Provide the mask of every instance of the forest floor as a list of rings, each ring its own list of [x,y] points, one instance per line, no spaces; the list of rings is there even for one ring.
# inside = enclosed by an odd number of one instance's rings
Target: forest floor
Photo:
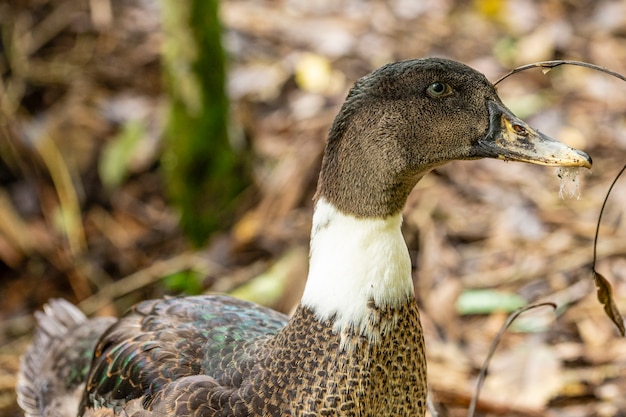
[[[19,359],[32,335],[33,315],[52,296],[75,301],[89,315],[118,315],[140,299],[187,291],[226,292],[289,312],[298,300],[305,281],[313,196],[327,130],[353,81],[389,61],[435,55],[457,59],[485,73],[493,81],[519,65],[551,59],[568,59],[590,62],[626,74],[626,3],[607,0],[410,1],[406,0],[229,0],[222,3],[224,42],[230,63],[228,89],[233,117],[233,136],[253,151],[255,188],[244,194],[236,223],[211,237],[205,247],[193,249],[179,230],[176,211],[168,204],[159,170],[166,100],[163,89],[160,55],[163,38],[158,0],[9,0],[0,3],[0,382],[0,416],[19,416],[14,391]],[[595,167],[579,175],[581,182],[573,198],[559,196],[560,183],[553,168],[489,160],[457,162],[436,169],[417,185],[404,212],[404,232],[413,259],[416,292],[425,328],[431,395],[441,416],[465,416],[480,367],[510,310],[529,302],[556,302],[557,312],[545,308],[524,314],[503,337],[493,358],[477,409],[478,416],[626,416],[626,339],[620,337],[597,300],[590,269],[596,221],[607,190],[626,158],[626,83],[585,68],[559,67],[547,73],[535,69],[511,76],[498,86],[503,101],[518,115],[546,134],[591,154]],[[626,194],[622,180],[609,199],[600,232],[597,269],[611,281],[619,310],[626,313]],[[120,179],[114,187],[102,185],[107,174]]]

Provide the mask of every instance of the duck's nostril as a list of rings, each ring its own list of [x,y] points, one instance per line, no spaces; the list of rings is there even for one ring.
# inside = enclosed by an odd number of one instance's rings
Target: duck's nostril
[[[528,132],[524,126],[517,124],[513,124],[512,127],[515,132],[519,135],[523,136],[527,136],[528,134]]]

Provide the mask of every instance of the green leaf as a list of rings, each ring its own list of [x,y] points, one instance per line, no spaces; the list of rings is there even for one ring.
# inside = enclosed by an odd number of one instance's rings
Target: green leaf
[[[267,270],[229,293],[233,297],[254,302],[261,305],[272,306],[276,304],[284,294],[290,280],[296,275],[301,273],[301,267],[308,257],[308,251],[302,247],[297,246],[290,249]]]
[[[467,290],[462,293],[457,300],[456,305],[457,312],[462,315],[479,314],[487,314],[495,312],[511,312],[526,305],[527,301],[517,294],[492,290]]]
[[[188,295],[196,295],[202,293],[203,289],[202,282],[202,276],[198,273],[194,271],[179,271],[164,278],[163,282],[166,288],[171,291],[177,293],[184,293]]]
[[[138,145],[141,139],[145,134],[146,128],[144,122],[137,120],[128,120],[116,137],[105,145],[100,158],[98,167],[100,178],[105,187],[111,189],[119,186],[128,174],[131,163]]]

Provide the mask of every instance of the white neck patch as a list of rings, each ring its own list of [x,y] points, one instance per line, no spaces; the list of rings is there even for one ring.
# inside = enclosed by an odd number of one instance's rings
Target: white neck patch
[[[400,228],[402,221],[401,213],[384,219],[363,219],[341,213],[331,204],[321,197],[316,205],[312,224],[309,274],[301,303],[315,312],[321,321],[335,318],[334,331],[341,333],[350,328],[364,334],[369,316],[368,302],[372,299],[376,306],[400,307],[415,295],[411,275],[411,263],[407,248]]]

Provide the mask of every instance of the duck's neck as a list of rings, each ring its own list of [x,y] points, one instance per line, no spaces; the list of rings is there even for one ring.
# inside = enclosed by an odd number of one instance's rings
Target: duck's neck
[[[311,236],[310,265],[308,278],[301,304],[313,310],[319,320],[332,323],[334,331],[343,334],[357,334],[376,339],[376,333],[369,330],[372,324],[372,313],[381,308],[400,308],[413,300],[414,292],[411,276],[411,264],[407,248],[400,229],[402,218],[400,213],[384,218],[359,218],[341,212],[321,196],[316,203]]]

